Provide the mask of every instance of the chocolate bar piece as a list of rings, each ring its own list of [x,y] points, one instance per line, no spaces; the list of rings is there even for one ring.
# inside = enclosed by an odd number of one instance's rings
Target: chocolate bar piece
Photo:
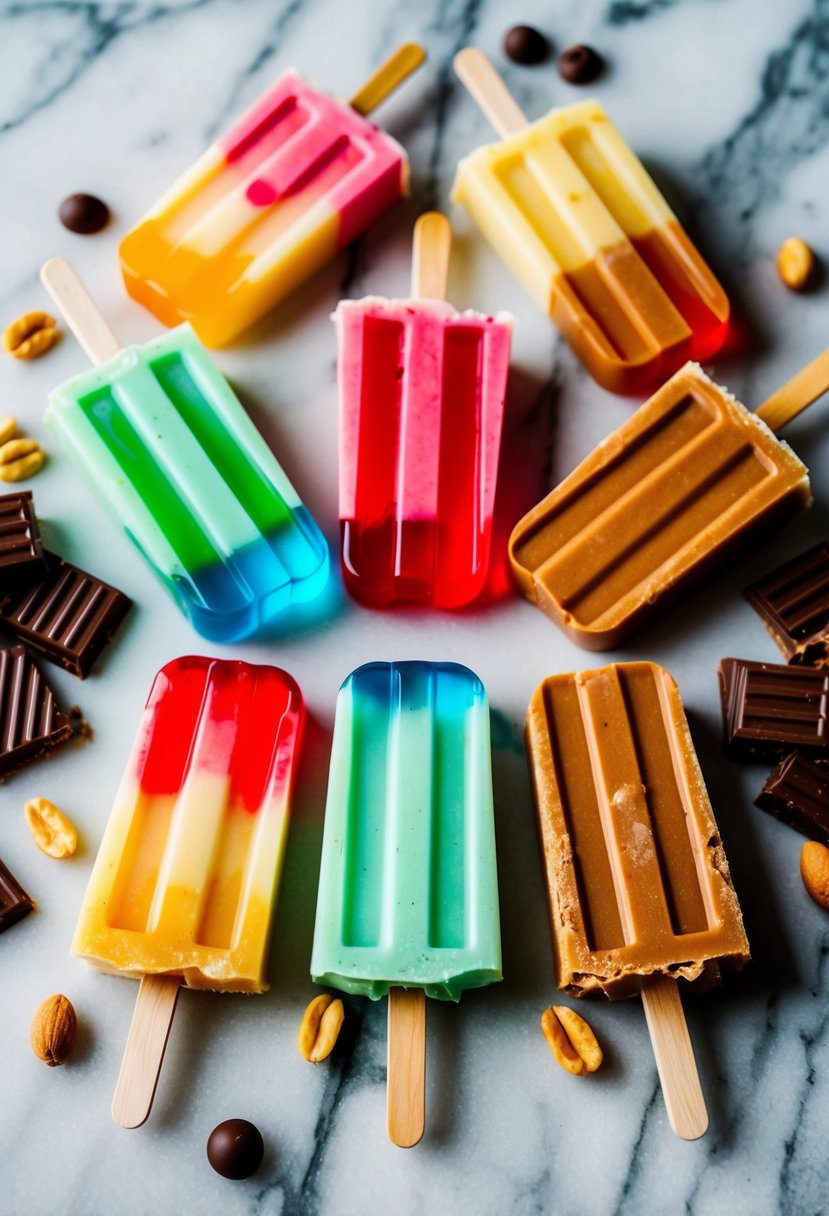
[[[790,663],[823,666],[829,666],[829,544],[822,542],[775,570],[745,590],[745,596],[761,617],[774,640]]]
[[[0,599],[6,590],[25,584],[43,573],[46,567],[38,523],[34,511],[31,491],[18,491],[0,496]]]
[[[0,620],[20,640],[81,678],[87,675],[99,653],[112,636],[131,604],[131,600],[115,588],[47,551],[45,576],[26,588],[0,598]]]
[[[67,740],[72,736],[73,730],[69,719],[57,705],[54,695],[23,645],[0,649],[0,775],[6,775],[14,769]]]
[[[794,752],[781,761],[769,777],[755,800],[756,805],[812,839],[829,845],[829,772],[826,768],[807,759],[798,752]]]
[[[719,670],[726,751],[734,759],[749,761],[770,759],[775,761],[790,751],[798,749],[810,755],[829,757],[829,730],[827,726],[829,707],[829,672],[812,667],[795,667],[729,658],[721,660]]]
[[[0,859],[0,934],[30,913],[34,907],[34,902]]]

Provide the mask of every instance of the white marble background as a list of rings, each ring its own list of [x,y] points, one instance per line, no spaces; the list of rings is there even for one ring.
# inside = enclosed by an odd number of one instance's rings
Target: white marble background
[[[591,1005],[587,1012],[606,1048],[607,1064],[593,1079],[571,1079],[552,1064],[537,1025],[541,1010],[557,996],[520,730],[529,693],[544,674],[594,665],[533,608],[514,597],[452,617],[409,610],[379,615],[344,602],[330,620],[297,636],[235,648],[232,654],[285,665],[301,683],[312,715],[274,934],[271,993],[261,999],[183,993],[151,1121],[134,1133],[114,1127],[108,1110],[136,987],[91,973],[67,953],[76,913],[151,675],[167,658],[204,648],[58,453],[32,486],[49,543],[131,593],[138,606],[95,675],[83,684],[60,672],[53,679],[66,705],[78,701],[95,730],[94,740],[21,772],[0,789],[0,854],[38,901],[38,912],[0,938],[0,1216],[148,1214],[488,1214],[813,1216],[828,1210],[829,1056],[826,997],[829,920],[805,895],[798,875],[799,837],[750,805],[766,770],[740,769],[721,758],[715,668],[723,653],[775,660],[777,651],[738,592],[752,578],[826,533],[829,496],[829,400],[792,424],[786,436],[814,471],[815,507],[707,586],[621,655],[659,659],[679,678],[747,920],[755,961],[724,991],[686,1002],[712,1121],[705,1139],[685,1145],[670,1133],[639,1004]],[[785,292],[772,260],[780,239],[797,232],[829,258],[829,0],[527,0],[520,6],[477,0],[157,0],[0,0],[0,322],[45,303],[36,272],[47,255],[73,258],[124,340],[149,338],[158,325],[122,292],[114,257],[118,238],[220,129],[290,64],[333,92],[346,96],[399,39],[417,37],[429,47],[429,64],[379,115],[412,152],[414,195],[237,347],[217,356],[331,540],[337,539],[334,344],[328,316],[339,296],[406,291],[411,221],[425,205],[445,206],[456,160],[490,132],[450,71],[452,53],[471,41],[493,54],[529,115],[582,95],[560,82],[552,64],[530,70],[503,64],[499,37],[514,19],[539,23],[560,47],[589,40],[609,58],[609,73],[593,87],[668,193],[734,297],[742,342],[712,370],[753,406],[827,343],[828,289],[800,298]],[[453,658],[480,673],[492,695],[505,983],[466,995],[458,1008],[429,1002],[428,1133],[419,1148],[403,1153],[385,1140],[385,1008],[349,1001],[350,1040],[329,1064],[312,1069],[294,1048],[299,1016],[314,990],[307,976],[331,725],[337,684],[357,664],[375,657]],[[513,309],[518,323],[499,512],[502,529],[630,413],[631,404],[600,391],[460,217],[449,292],[458,305]],[[37,364],[0,363],[0,407],[39,436],[47,390],[85,365],[71,337]],[[247,1183],[227,1183],[210,1170],[203,1149],[213,1124],[234,1115],[257,1122],[269,1146],[262,1171]],[[80,1043],[70,1066],[48,1071],[28,1050],[27,1029],[36,1004],[54,990],[68,993],[81,1015]],[[84,846],[73,862],[53,863],[34,849],[20,811],[33,795],[51,796],[78,822]],[[91,239],[64,232],[54,215],[61,197],[77,189],[98,192],[116,212],[110,229]]]

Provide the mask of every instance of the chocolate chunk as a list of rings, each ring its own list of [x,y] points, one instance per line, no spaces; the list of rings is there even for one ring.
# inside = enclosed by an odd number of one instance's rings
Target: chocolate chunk
[[[69,718],[58,708],[54,695],[23,645],[0,649],[0,774],[4,775],[69,739],[73,733]]]
[[[523,25],[518,25],[508,29],[503,38],[503,47],[507,56],[516,63],[527,66],[537,64],[547,59],[552,49],[550,43],[546,36],[534,27]]]
[[[747,761],[768,759],[776,760],[790,751],[798,749],[810,755],[829,757],[829,729],[826,722],[829,709],[829,673],[813,667],[795,667],[729,658],[721,660],[719,671],[726,750],[732,758]]]
[[[771,774],[755,800],[756,805],[810,838],[829,846],[829,772],[826,767],[812,762],[798,752],[794,752],[783,760]]]
[[[264,1143],[260,1132],[252,1123],[243,1119],[230,1119],[221,1123],[211,1132],[207,1145],[207,1157],[213,1169],[223,1177],[234,1180],[240,1180],[251,1176],[260,1167],[264,1154]]]
[[[39,527],[34,511],[31,491],[20,491],[0,496],[0,601],[9,589],[30,583],[45,572],[46,568]]]
[[[34,902],[0,859],[0,934],[30,913],[34,907]]]
[[[746,589],[745,596],[761,617],[774,640],[790,663],[829,667],[829,544],[822,542],[778,568]]]
[[[561,53],[558,60],[558,70],[561,77],[569,83],[579,85],[588,84],[597,78],[603,71],[605,64],[603,58],[591,47],[579,44],[571,47]]]
[[[113,587],[47,551],[46,556],[47,573],[44,578],[22,591],[0,597],[0,620],[20,640],[81,678],[87,675],[99,653],[112,636],[131,604],[128,597]]]
[[[98,197],[84,193],[77,193],[64,198],[59,208],[59,218],[67,229],[78,234],[93,234],[104,228],[110,219],[109,207]]]

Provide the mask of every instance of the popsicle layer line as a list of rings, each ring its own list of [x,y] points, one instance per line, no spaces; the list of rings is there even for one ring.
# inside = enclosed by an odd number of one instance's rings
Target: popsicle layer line
[[[313,90],[295,73],[289,72],[195,163],[123,241],[119,253],[127,290],[168,325],[190,320],[202,341],[211,346],[225,344],[271,308],[351,241],[408,190],[406,153],[394,140],[349,107]]]
[[[449,608],[467,602],[481,592],[487,573],[511,335],[511,317],[459,312],[443,301],[369,299],[341,302],[335,315],[339,345],[340,413],[340,510],[343,562],[347,586],[357,598],[374,604],[413,599]]]
[[[223,377],[215,369],[187,326],[143,346],[127,348],[109,363],[78,376],[52,393],[47,419],[94,488],[98,490],[199,632],[210,638],[230,641],[248,634],[293,605],[315,599],[328,579],[328,551],[319,529]]]
[[[428,996],[458,1000],[462,991],[501,979],[500,936],[492,802],[488,702],[481,682],[465,668],[449,663],[370,663],[351,674],[340,691],[335,724],[311,973],[316,982],[378,999],[394,986],[423,988]]]
[[[576,995],[600,990],[613,999],[638,993],[643,977],[661,973],[706,986],[718,980],[721,966],[740,966],[749,955],[737,899],[675,683],[665,670],[651,663],[631,663],[546,679],[536,691],[529,706],[526,731],[548,887],[558,986]]]
[[[554,320],[597,381],[614,391],[631,392],[665,378],[688,358],[706,359],[718,349],[726,336],[730,307],[725,293],[693,245],[649,175],[599,103],[592,100],[557,109],[498,144],[482,146],[460,162],[452,197],[464,204],[487,239],[540,306]]]
[[[707,377],[697,365],[689,364],[673,377],[514,527],[509,546],[512,569],[524,594],[561,625],[581,645],[593,650],[612,647],[693,579],[720,562],[755,531],[811,501],[807,467],[763,423]]]
[[[188,656],[170,663],[157,675],[96,861],[71,949],[100,969],[135,978],[145,974],[176,974],[190,987],[259,992],[267,987],[264,973],[272,909],[284,850],[289,803],[304,712],[300,692],[293,680],[279,669]]]

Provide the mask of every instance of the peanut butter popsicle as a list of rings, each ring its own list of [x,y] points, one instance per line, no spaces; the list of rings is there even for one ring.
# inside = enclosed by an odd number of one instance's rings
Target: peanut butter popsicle
[[[522,593],[548,615],[578,644],[593,651],[613,648],[686,589],[776,521],[812,502],[807,468],[775,432],[829,388],[829,352],[822,354],[752,413],[691,362],[681,369],[516,525],[509,541],[510,564]]]
[[[707,1116],[675,980],[680,979],[702,989],[720,981],[722,968],[739,969],[750,956],[739,905],[675,681],[661,666],[643,661],[546,678],[538,687],[528,709],[526,733],[548,892],[558,986],[576,996],[600,992],[612,1000],[641,993],[672,1128],[685,1139],[698,1138],[707,1128]]]

